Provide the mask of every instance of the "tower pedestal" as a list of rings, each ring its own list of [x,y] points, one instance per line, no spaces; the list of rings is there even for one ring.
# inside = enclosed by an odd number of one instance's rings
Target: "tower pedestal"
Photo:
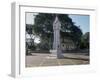
[[[60,59],[64,58],[64,57],[59,50],[50,50],[51,55],[48,57]]]

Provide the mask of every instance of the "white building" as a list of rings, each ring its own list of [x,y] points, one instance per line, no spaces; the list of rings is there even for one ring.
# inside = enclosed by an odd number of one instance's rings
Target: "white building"
[[[61,47],[63,51],[68,50],[74,50],[76,47],[75,43],[73,42],[74,41],[69,38],[65,38],[63,41],[61,38]]]

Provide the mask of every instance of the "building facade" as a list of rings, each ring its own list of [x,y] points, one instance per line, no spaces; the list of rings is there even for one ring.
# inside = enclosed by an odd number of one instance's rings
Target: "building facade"
[[[61,38],[61,47],[63,51],[69,50],[73,50],[76,49],[76,46],[74,42],[72,42],[74,41],[69,38],[65,38],[62,40]]]

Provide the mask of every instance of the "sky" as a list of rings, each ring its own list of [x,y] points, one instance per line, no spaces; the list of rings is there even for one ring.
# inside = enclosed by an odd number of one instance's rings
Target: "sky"
[[[80,26],[81,31],[82,29],[83,34],[90,31],[89,27],[90,29],[90,25],[89,22],[90,24],[90,19],[89,15],[69,15],[69,17],[71,17],[73,22],[75,22],[75,25]]]
[[[76,26],[80,26],[81,31],[82,29],[83,34],[87,32],[89,32],[89,28],[90,24],[89,26],[90,19],[89,15],[82,15],[76,14],[78,15],[73,14],[69,14],[69,17],[73,19],[72,20],[75,24]],[[32,15],[37,15],[37,13],[26,13],[26,24],[34,24],[34,18],[36,18]]]
[[[34,24],[34,19],[35,17],[33,16],[39,14],[37,13],[26,13],[26,24]]]

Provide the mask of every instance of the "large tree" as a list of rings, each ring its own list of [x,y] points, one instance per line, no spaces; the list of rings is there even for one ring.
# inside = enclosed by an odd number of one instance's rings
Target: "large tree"
[[[80,40],[82,33],[82,32],[79,27],[75,25],[70,17],[66,14],[52,14],[50,13],[51,14],[47,13],[40,13],[37,15],[36,16],[34,20],[33,32],[37,35],[40,36],[41,40],[41,42],[44,42],[44,45],[48,43],[49,45],[48,49],[49,48],[52,46],[53,38],[53,22],[55,18],[56,15],[57,15],[61,23],[61,37],[63,38],[68,36],[66,35],[69,35],[75,43],[77,46],[78,44],[78,43]]]
[[[90,35],[89,37],[90,33],[88,32],[87,32],[81,37],[80,48],[83,49],[89,49],[89,39]]]
[[[30,55],[30,52],[27,51],[31,50],[35,50],[35,48],[36,48],[34,43],[35,37],[35,35],[32,30],[33,26],[34,25],[28,24],[26,24],[26,36],[25,34],[26,38],[26,55]]]

